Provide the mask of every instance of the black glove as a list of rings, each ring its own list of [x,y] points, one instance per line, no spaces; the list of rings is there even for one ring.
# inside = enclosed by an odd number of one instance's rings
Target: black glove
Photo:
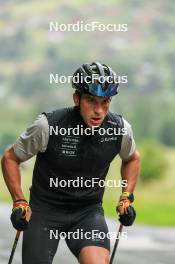
[[[136,216],[136,212],[134,208],[131,206],[130,205],[127,209],[127,215],[126,213],[122,215],[119,214],[119,220],[122,225],[127,226],[131,226],[135,220]]]
[[[125,192],[124,191],[120,197],[118,204],[116,208],[116,210],[119,214],[119,221],[120,221],[122,225],[127,226],[131,226],[133,223],[136,217],[136,213],[135,209],[131,206],[131,204],[134,200],[134,195],[131,193]]]
[[[28,221],[26,219],[26,214],[30,207],[26,200],[22,200],[22,199],[14,202],[11,216],[10,218],[13,226],[16,230],[21,231],[23,231],[27,229],[28,227]]]

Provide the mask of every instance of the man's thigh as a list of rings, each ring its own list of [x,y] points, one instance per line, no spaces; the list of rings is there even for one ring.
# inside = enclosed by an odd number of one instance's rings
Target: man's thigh
[[[90,208],[84,213],[83,217],[77,218],[77,223],[71,227],[68,231],[68,235],[66,241],[66,242],[68,246],[72,252],[76,257],[78,259],[83,256],[87,251],[87,249],[85,252],[85,248],[88,248],[88,254],[89,253],[93,255],[96,255],[96,260],[99,258],[97,252],[99,253],[99,256],[103,255],[107,260],[109,255],[110,249],[110,241],[108,235],[108,228],[104,217],[104,213],[102,207],[98,205],[97,206],[93,206],[92,209]],[[103,262],[106,263],[108,262]]]
[[[34,210],[33,212],[32,210],[32,217],[29,223],[28,229],[24,231],[23,235],[22,254],[22,263],[25,264],[51,264],[54,256],[56,252],[59,240],[53,239],[50,238],[50,230],[48,226],[48,222],[46,218],[46,214],[44,213],[38,212]]]

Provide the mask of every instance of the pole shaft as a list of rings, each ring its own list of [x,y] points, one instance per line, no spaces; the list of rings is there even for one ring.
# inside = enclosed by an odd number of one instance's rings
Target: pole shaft
[[[8,264],[11,264],[13,259],[13,258],[16,248],[20,235],[21,232],[19,231],[17,231],[13,245],[11,253]]]
[[[112,264],[114,259],[115,253],[116,252],[120,237],[120,233],[122,232],[123,226],[124,225],[120,224],[116,239],[112,253],[110,260],[110,263],[108,264]]]

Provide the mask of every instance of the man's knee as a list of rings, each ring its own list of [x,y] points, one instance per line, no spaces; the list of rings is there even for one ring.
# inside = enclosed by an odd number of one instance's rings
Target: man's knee
[[[109,251],[106,249],[101,247],[93,246],[86,246],[88,247],[84,247],[80,252],[79,259],[80,264],[109,264]]]

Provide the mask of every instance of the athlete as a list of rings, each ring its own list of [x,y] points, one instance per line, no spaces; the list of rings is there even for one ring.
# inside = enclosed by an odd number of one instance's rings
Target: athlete
[[[122,161],[121,170],[121,178],[127,183],[122,189],[122,193],[116,206],[116,210],[119,215],[119,221],[126,226],[132,225],[136,217],[136,213],[132,205],[134,198],[133,194],[139,173],[140,157],[134,140],[131,125],[121,116],[109,111],[111,98],[117,94],[119,86],[116,73],[108,66],[96,62],[84,64],[73,74],[72,85],[75,90],[73,96],[74,106],[56,110],[50,113],[42,113],[19,137],[10,149],[5,152],[2,158],[2,168],[5,181],[13,200],[13,207],[11,217],[11,221],[15,229],[23,231],[22,264],[51,264],[55,255],[59,241],[64,233],[66,242],[70,250],[81,264],[109,264],[110,244],[107,225],[105,221],[102,201],[105,185],[101,183],[106,177],[111,161],[119,154]],[[21,188],[20,164],[36,155],[36,159],[33,172],[32,185],[30,189],[30,201],[27,203]],[[100,233],[106,234],[101,239]],[[80,235],[75,238],[75,234]]]

